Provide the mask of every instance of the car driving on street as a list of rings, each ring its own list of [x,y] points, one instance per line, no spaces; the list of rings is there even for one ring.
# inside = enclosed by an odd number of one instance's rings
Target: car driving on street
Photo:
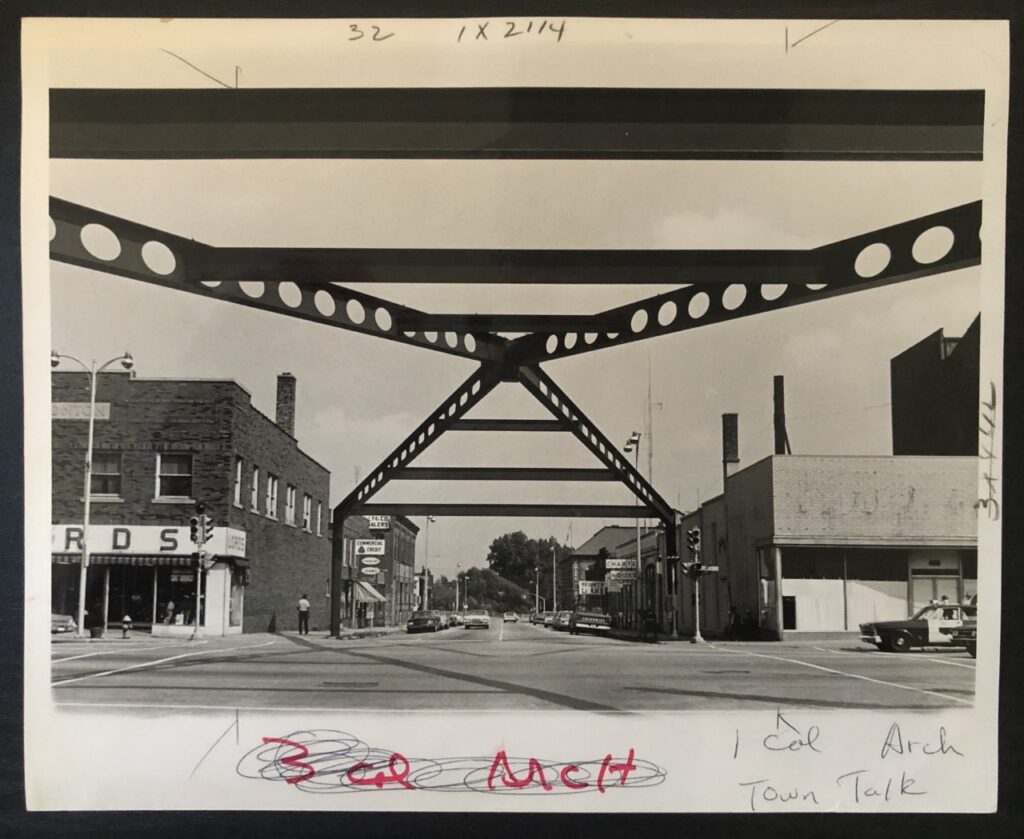
[[[421,632],[425,631],[436,632],[441,628],[442,624],[440,613],[434,610],[421,610],[413,613],[410,617],[407,623],[407,633]]]
[[[883,650],[894,652],[907,652],[915,647],[954,645],[958,644],[951,635],[942,631],[960,627],[966,619],[976,617],[976,606],[945,602],[930,604],[919,610],[908,619],[904,620],[865,623],[860,625],[861,640]]]
[[[470,610],[465,613],[465,627],[467,630],[473,628],[479,628],[490,629],[490,618],[488,614],[485,610]]]
[[[519,619],[518,614],[511,612],[505,612],[503,618],[503,622],[511,622],[518,623]]]
[[[566,610],[561,611],[557,612],[552,622],[552,627],[559,631],[569,631],[569,621],[573,612]]]

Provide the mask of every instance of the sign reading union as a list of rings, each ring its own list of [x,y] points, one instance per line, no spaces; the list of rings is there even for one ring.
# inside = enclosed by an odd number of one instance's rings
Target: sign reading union
[[[385,540],[365,540],[357,539],[355,542],[355,556],[383,556],[385,553]]]

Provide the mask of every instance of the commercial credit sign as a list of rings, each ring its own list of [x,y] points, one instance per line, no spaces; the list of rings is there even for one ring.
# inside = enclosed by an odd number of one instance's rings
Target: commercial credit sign
[[[383,556],[385,553],[385,539],[375,540],[357,539],[355,542],[355,557],[372,556]]]

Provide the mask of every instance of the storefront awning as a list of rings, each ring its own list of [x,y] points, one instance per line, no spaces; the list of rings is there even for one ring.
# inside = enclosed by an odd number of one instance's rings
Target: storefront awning
[[[89,559],[90,565],[153,566],[191,566],[194,561],[190,555],[140,554],[92,554]],[[78,553],[70,554],[55,554],[51,556],[53,564],[64,564],[79,565],[82,556]]]
[[[362,581],[356,581],[354,591],[357,602],[386,602],[386,598],[370,585]]]

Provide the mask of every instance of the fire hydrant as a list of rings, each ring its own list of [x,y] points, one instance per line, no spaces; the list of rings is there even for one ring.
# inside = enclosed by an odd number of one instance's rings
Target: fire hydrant
[[[130,632],[132,628],[132,620],[131,616],[127,614],[123,616],[122,623],[122,638],[126,639],[130,637]]]

